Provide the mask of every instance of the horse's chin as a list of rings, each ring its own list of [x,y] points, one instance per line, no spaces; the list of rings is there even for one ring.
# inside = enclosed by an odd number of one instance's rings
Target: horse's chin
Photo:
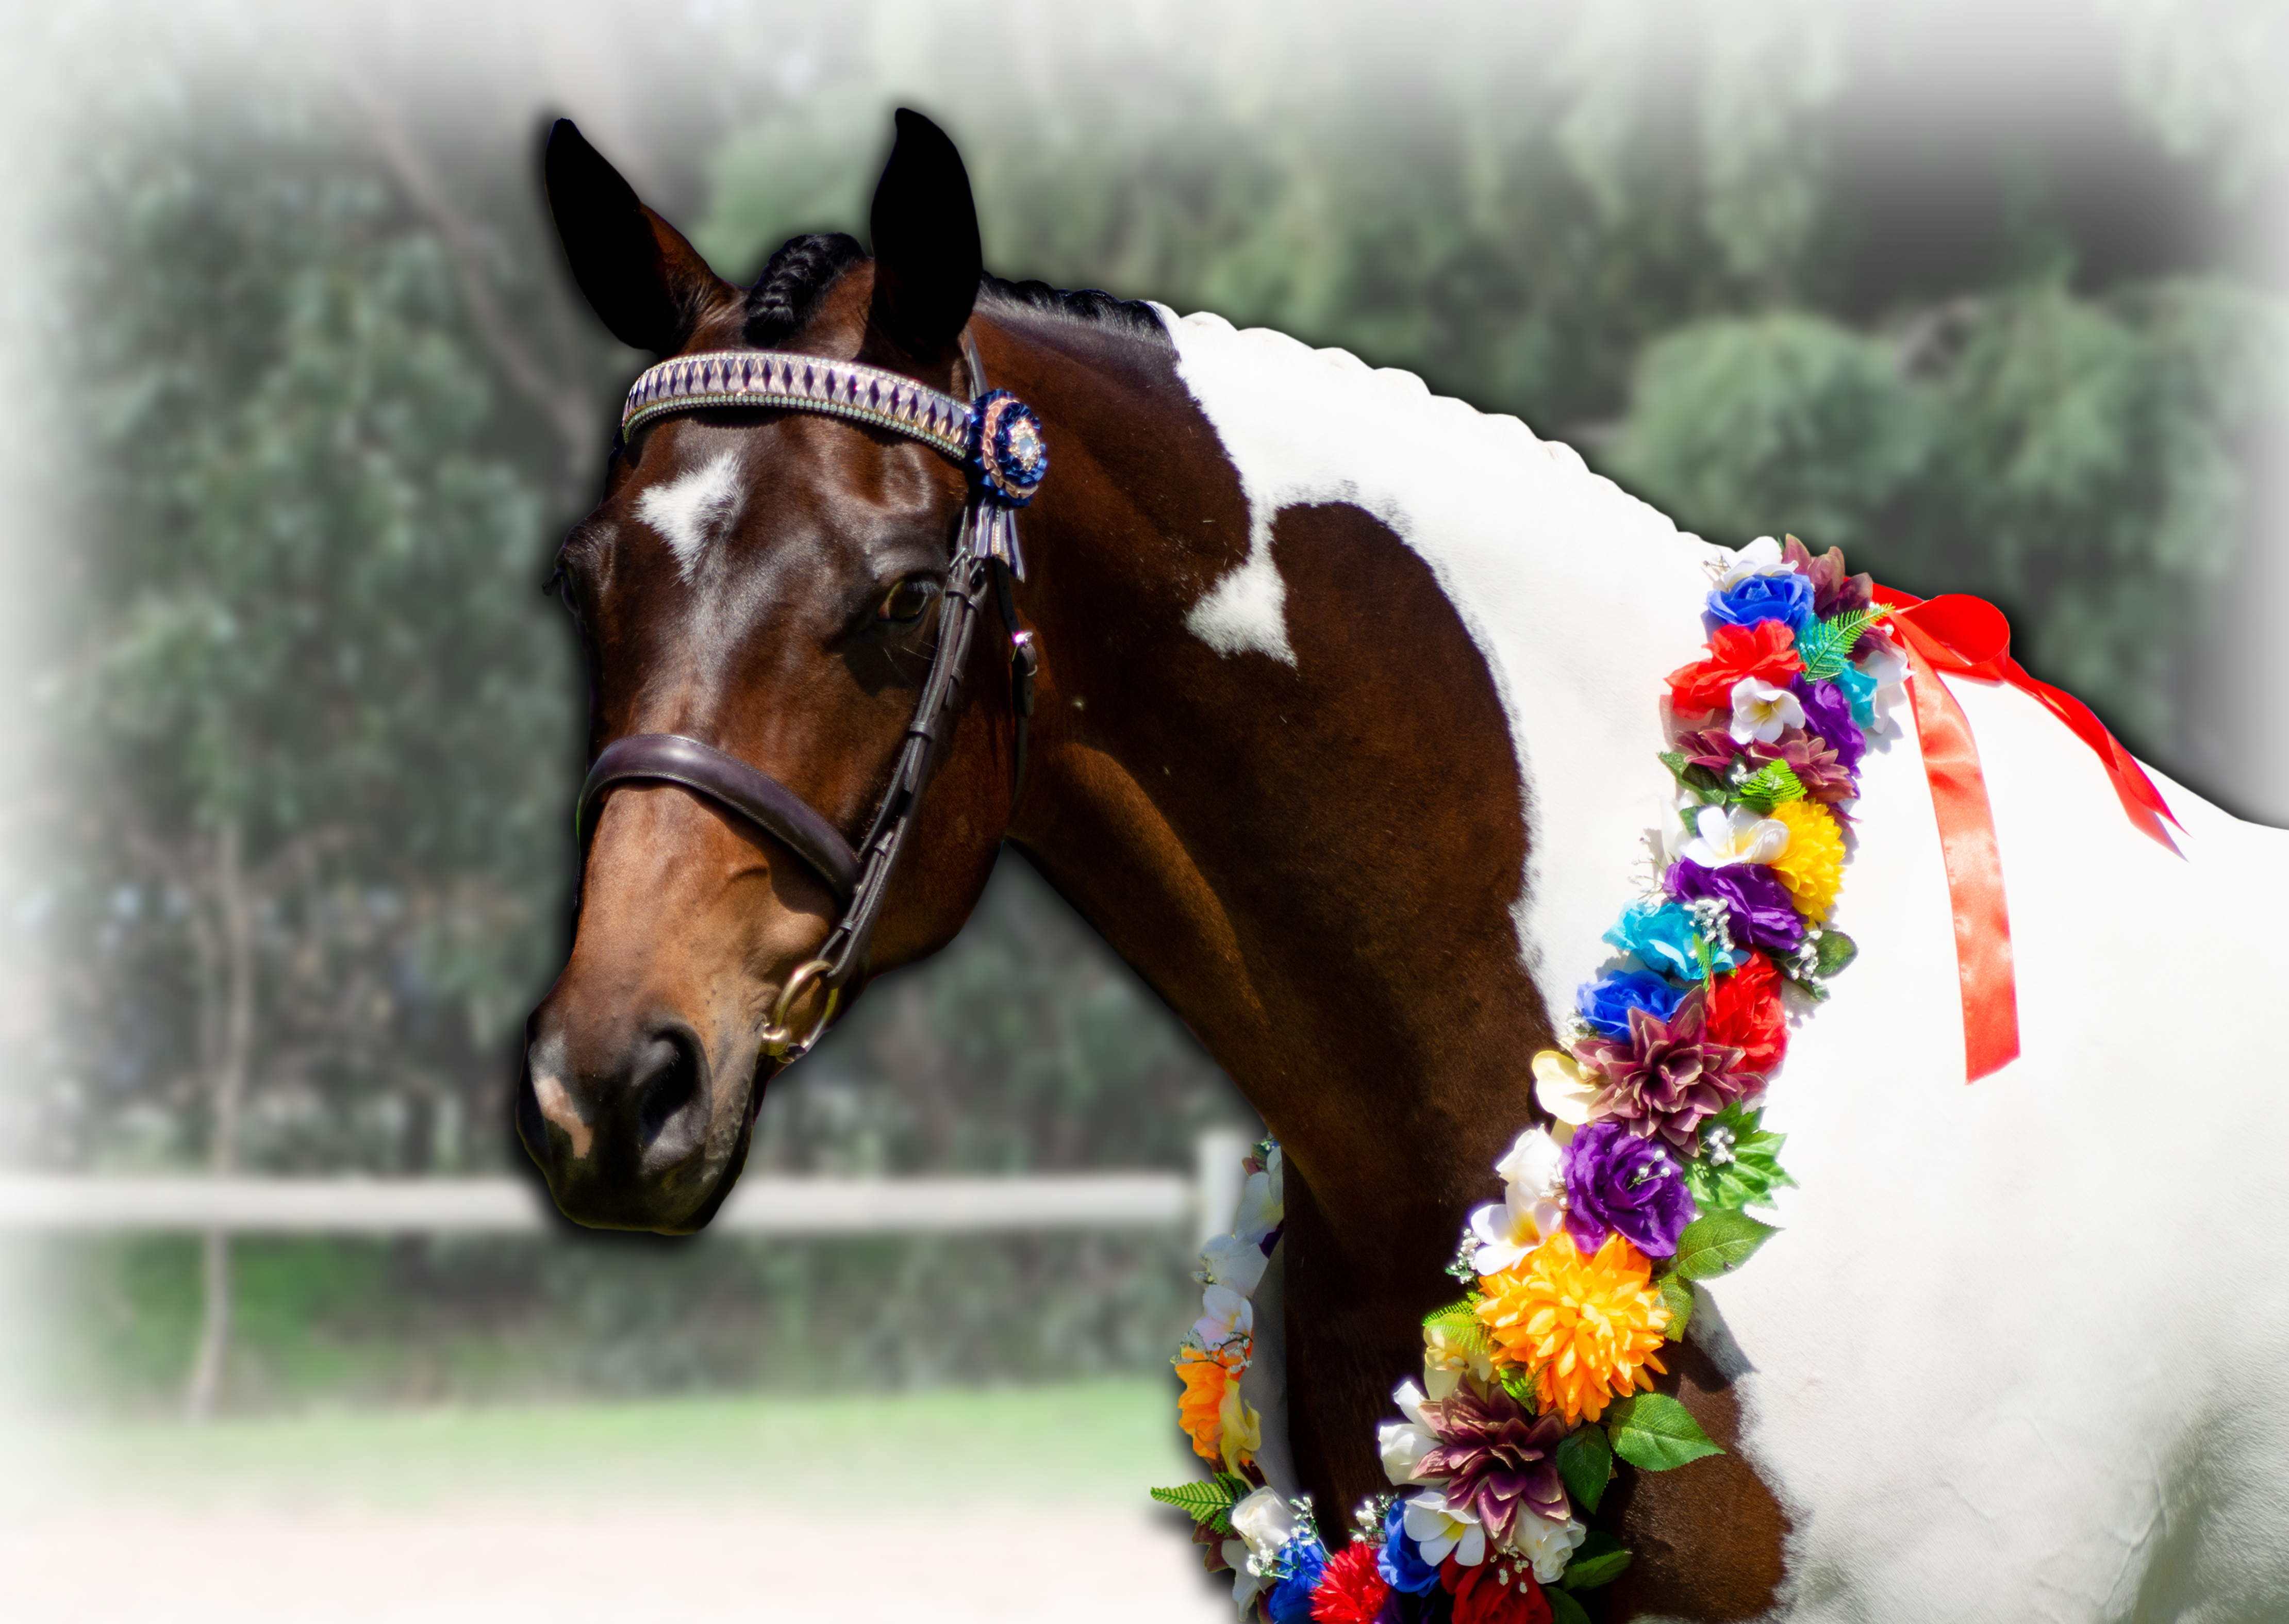
[[[695,1234],[707,1228],[736,1186],[751,1150],[754,1132],[770,1078],[781,1067],[768,1056],[759,1056],[753,1067],[746,1097],[736,1103],[727,1103],[727,1110],[736,1109],[740,1126],[707,1186],[705,1195],[687,1211],[678,1215],[661,1218],[639,1226],[662,1235],[677,1236]]]
[[[736,1185],[750,1152],[754,1132],[770,1077],[782,1067],[766,1056],[758,1058],[750,1083],[748,1097],[742,1108],[742,1126],[708,1195],[687,1218],[675,1224],[658,1227],[655,1232],[671,1235],[686,1235],[699,1232],[712,1222]]]

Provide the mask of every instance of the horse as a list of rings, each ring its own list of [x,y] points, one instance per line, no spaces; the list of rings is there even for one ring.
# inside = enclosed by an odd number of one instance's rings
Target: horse
[[[602,500],[567,536],[554,577],[586,649],[592,756],[672,736],[714,765],[592,776],[570,957],[530,1021],[516,1129],[562,1212],[583,1224],[691,1233],[737,1180],[765,1086],[865,984],[956,935],[1004,842],[1015,844],[1198,1036],[1284,1147],[1287,1211],[1273,1333],[1284,1340],[1284,1451],[1267,1424],[1266,1462],[1334,1517],[1388,1485],[1375,1447],[1469,1211],[1498,1193],[1492,1166],[1538,1111],[1527,1069],[1607,952],[1599,939],[1674,803],[1658,702],[1663,675],[1694,657],[1715,548],[1591,471],[1571,448],[1340,353],[1200,315],[985,276],[969,179],[943,131],[903,110],[871,215],[872,256],[842,235],[794,238],[747,289],[722,281],[568,123],[549,139],[546,188],[573,275],[606,328],[662,358],[761,352],[862,368],[966,402],[991,383],[1033,409],[1053,473],[1017,520],[1025,574],[948,575],[975,513],[965,472],[910,433],[814,411],[706,402],[632,426],[611,449]],[[1790,1137],[1779,1238],[1698,1301],[1661,1381],[1725,1452],[1674,1472],[1621,1471],[1594,1519],[1637,1554],[1601,1604],[1609,1619],[2261,1619],[2289,1603],[2289,1296],[2284,1067],[2202,1014],[2267,975],[2263,929],[2283,916],[2283,841],[2163,779],[2183,856],[2126,827],[2094,754],[2018,689],[1952,681],[1983,766],[2007,888],[2023,1055],[1969,1087],[1947,863],[1913,733],[1868,757],[1843,904],[1861,955],[1795,1037],[1767,1114]],[[848,854],[873,849],[901,784],[903,856],[866,871],[873,912],[853,943]]]

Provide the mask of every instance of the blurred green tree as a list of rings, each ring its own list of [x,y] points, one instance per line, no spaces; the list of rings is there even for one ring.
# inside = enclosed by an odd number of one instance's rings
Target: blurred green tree
[[[210,107],[188,133],[129,143],[81,197],[86,310],[76,376],[95,434],[81,667],[62,697],[104,822],[82,849],[84,889],[108,898],[113,937],[155,1000],[84,1011],[107,1070],[172,1099],[175,1133],[203,1138],[211,1166],[421,1167],[455,1160],[493,1127],[500,1048],[556,942],[551,909],[567,877],[562,793],[578,691],[567,640],[541,601],[543,484],[521,463],[483,351],[469,335],[447,243],[408,206],[382,164],[319,130],[250,126]],[[212,1399],[227,1325],[227,1246],[216,1236],[207,1246],[208,1323],[191,1389],[195,1410]],[[115,983],[86,989],[97,1007],[124,991]]]

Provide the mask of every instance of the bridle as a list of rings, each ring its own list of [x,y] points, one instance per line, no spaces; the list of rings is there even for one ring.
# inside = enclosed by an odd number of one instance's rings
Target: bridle
[[[679,357],[649,368],[630,388],[620,425],[622,441],[655,419],[686,411],[744,408],[810,412],[882,428],[920,442],[964,467],[971,484],[938,605],[937,640],[928,673],[868,833],[855,849],[833,824],[770,775],[702,741],[674,734],[634,734],[611,741],[597,757],[580,791],[575,824],[584,858],[600,800],[616,784],[632,781],[672,783],[714,802],[781,840],[827,885],[843,911],[816,957],[798,967],[782,986],[763,1035],[764,1049],[784,1065],[803,1055],[826,1030],[848,982],[865,967],[873,929],[939,751],[985,593],[994,591],[1011,645],[1014,794],[1023,776],[1038,658],[1032,634],[1018,624],[1011,580],[1025,574],[1014,516],[1037,492],[1049,466],[1039,417],[1008,392],[988,388],[975,344],[964,335],[965,363],[977,397],[969,403],[895,373],[851,362],[769,351],[720,351]],[[810,1031],[797,1035],[787,1024],[803,995],[817,987],[827,994]]]

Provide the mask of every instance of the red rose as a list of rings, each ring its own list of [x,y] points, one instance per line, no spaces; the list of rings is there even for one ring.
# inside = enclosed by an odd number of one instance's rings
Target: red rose
[[[1377,1570],[1376,1545],[1357,1540],[1330,1556],[1312,1596],[1312,1618],[1320,1624],[1374,1624],[1390,1588]]]
[[[1788,1037],[1781,995],[1781,978],[1768,958],[1761,952],[1751,952],[1743,965],[1718,979],[1708,1002],[1706,1029],[1710,1040],[1738,1048],[1743,1052],[1736,1069],[1764,1074],[1778,1064],[1784,1055]]]
[[[1497,1576],[1497,1558],[1492,1557],[1477,1566],[1463,1567],[1450,1555],[1441,1565],[1440,1577],[1443,1587],[1455,1596],[1452,1624],[1552,1624],[1552,1611],[1530,1568],[1517,1557],[1501,1561],[1505,1580]]]
[[[1681,715],[1730,710],[1732,688],[1743,678],[1752,677],[1785,688],[1790,678],[1803,669],[1791,627],[1780,621],[1765,620],[1750,628],[1720,625],[1709,640],[1707,657],[1671,673],[1667,680],[1676,712]]]

